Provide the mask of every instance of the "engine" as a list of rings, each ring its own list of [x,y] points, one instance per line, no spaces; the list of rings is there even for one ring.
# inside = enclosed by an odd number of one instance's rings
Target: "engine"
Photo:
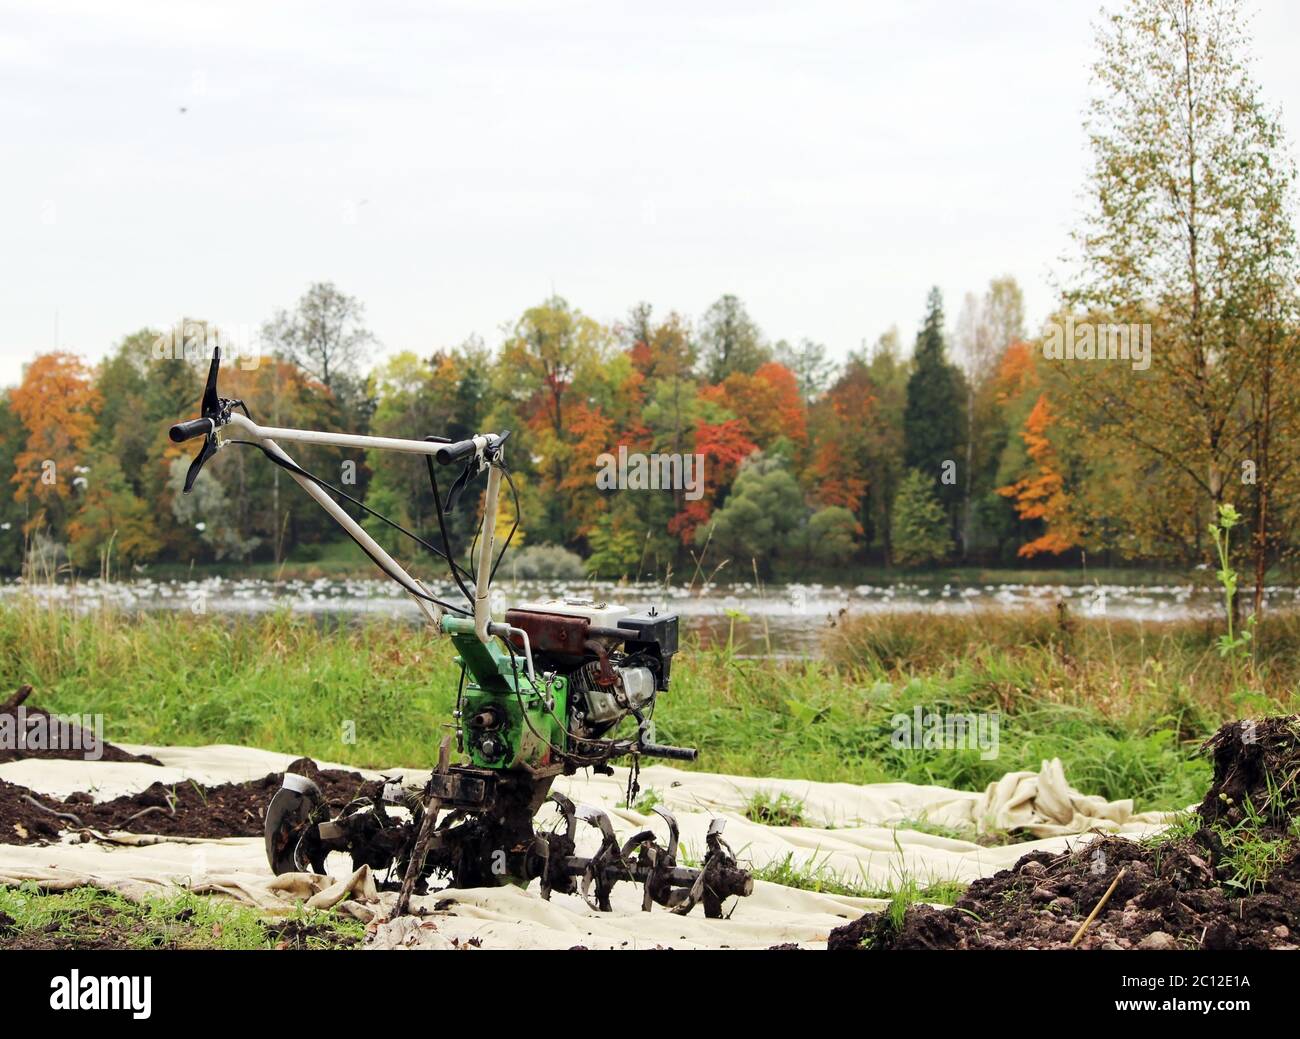
[[[506,624],[526,632],[538,669],[565,677],[567,683],[569,728],[575,737],[594,740],[610,732],[629,714],[641,721],[652,714],[657,694],[668,689],[672,658],[678,647],[678,621],[676,615],[660,614],[654,609],[634,615],[627,607],[579,599],[554,599],[520,604],[506,613]],[[523,638],[514,635],[516,648],[523,650]]]

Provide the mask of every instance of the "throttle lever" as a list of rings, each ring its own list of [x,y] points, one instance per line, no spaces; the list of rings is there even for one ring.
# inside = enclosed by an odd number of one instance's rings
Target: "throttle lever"
[[[220,347],[215,345],[201,401],[201,418],[174,424],[169,431],[169,437],[173,442],[180,443],[200,435],[204,436],[204,443],[188,467],[182,493],[189,494],[197,477],[203,466],[219,450],[215,431],[226,407],[218,396],[217,387],[220,364]]]

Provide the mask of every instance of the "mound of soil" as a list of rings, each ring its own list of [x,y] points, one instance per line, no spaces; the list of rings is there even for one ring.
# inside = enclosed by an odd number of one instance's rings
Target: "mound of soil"
[[[197,837],[262,836],[265,808],[282,783],[283,773],[272,773],[258,780],[207,787],[189,781],[169,788],[157,782],[143,791],[96,804],[88,793],[73,793],[65,801],[38,794],[22,786],[0,781],[0,843],[31,843],[55,839],[61,831],[86,829],[126,831],[139,834]],[[321,770],[313,760],[302,758],[290,764],[288,771],[310,777],[320,788],[327,800],[343,803],[357,796],[379,796],[381,783],[367,781],[358,773],[342,770]]]
[[[1118,884],[1076,947],[1086,949],[1295,949],[1300,947],[1300,846],[1290,830],[1300,802],[1300,715],[1226,724],[1205,744],[1214,761],[1214,783],[1196,812],[1199,829],[1141,842],[1105,835],[1065,854],[1029,853],[1011,869],[973,882],[953,908],[910,906],[897,930],[887,914],[870,914],[831,932],[829,949],[1064,949],[1118,877]],[[1242,870],[1242,855],[1248,855],[1255,868]]]
[[[0,741],[0,763],[29,758],[76,760],[85,759],[86,753],[81,748],[97,746],[95,734],[74,726],[76,730],[73,746],[55,748],[24,746],[20,748]],[[17,732],[21,729],[30,733],[32,725],[46,725],[51,716],[46,710],[25,703],[32,690],[31,685],[23,685],[0,705],[0,715],[10,731]],[[132,754],[105,741],[96,748],[99,754],[98,760],[117,762],[140,762],[157,765],[161,763],[152,757]],[[71,728],[67,734],[73,735]]]
[[[1237,825],[1247,819],[1247,803],[1255,813],[1268,816],[1268,826],[1285,828],[1290,819],[1300,815],[1300,716],[1294,715],[1260,720],[1247,720],[1223,726],[1203,747],[1213,758],[1214,780],[1197,812],[1207,824]]]

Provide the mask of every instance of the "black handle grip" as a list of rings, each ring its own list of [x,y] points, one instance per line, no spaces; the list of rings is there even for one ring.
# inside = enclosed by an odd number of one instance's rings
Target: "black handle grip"
[[[473,454],[475,450],[475,443],[473,439],[468,439],[459,442],[448,444],[437,451],[435,457],[440,464],[447,465]]]
[[[170,440],[175,443],[181,443],[194,438],[208,435],[215,427],[211,418],[199,418],[178,423],[170,427],[169,434]]]
[[[674,760],[689,761],[697,760],[699,751],[695,748],[682,747],[652,743],[642,743],[639,749],[641,753],[647,756]]]

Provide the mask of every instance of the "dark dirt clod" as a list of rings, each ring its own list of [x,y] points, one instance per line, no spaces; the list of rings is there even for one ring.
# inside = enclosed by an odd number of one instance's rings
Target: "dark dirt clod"
[[[91,794],[79,791],[62,800],[37,793],[0,779],[0,843],[18,844],[51,841],[68,829],[122,830],[139,834],[196,837],[262,836],[265,808],[282,783],[282,773],[272,773],[258,780],[207,787],[188,781],[168,787],[156,782],[141,792],[96,804]],[[286,769],[314,780],[327,801],[343,804],[357,796],[378,796],[382,784],[365,781],[359,773],[342,770],[323,770],[310,758],[299,758]],[[0,749],[0,762],[35,757],[79,760],[84,753],[74,749],[46,750],[24,749]],[[28,719],[49,714],[27,702],[32,687],[23,685],[0,705],[0,713],[15,716],[21,706]],[[162,764],[152,757],[135,755],[103,742],[101,761]]]
[[[346,948],[359,944],[359,939],[342,936],[334,929],[323,922],[311,923],[295,919],[278,922],[269,922],[266,926],[268,936],[276,949],[302,949]]]
[[[1300,811],[1300,720],[1295,716],[1226,724],[1205,744],[1214,761],[1214,782],[1197,811],[1203,824],[1195,833],[1160,841],[1139,842],[1116,836],[1100,836],[1085,845],[1057,855],[1037,851],[1021,858],[1012,869],[975,881],[952,908],[911,905],[896,931],[887,913],[868,914],[831,932],[829,949],[1063,949],[1122,869],[1125,874],[1109,901],[1078,944],[1082,949],[1181,948],[1236,949],[1295,949],[1300,938],[1300,849],[1291,832],[1291,821]],[[1255,885],[1236,885],[1224,838],[1225,828],[1249,825],[1251,839],[1276,842],[1282,850],[1270,872]]]
[[[265,808],[282,783],[282,774],[274,773],[257,780],[207,787],[189,781],[169,787],[157,782],[138,793],[95,804],[88,795],[77,793],[62,801],[0,780],[0,843],[32,843],[55,839],[61,831],[79,829],[74,823],[32,805],[26,798],[31,798],[53,811],[77,816],[84,827],[100,831],[123,830],[139,834],[198,837],[262,836]],[[327,800],[342,804],[357,796],[377,796],[381,784],[367,781],[358,773],[340,770],[321,770],[310,759],[300,759],[290,765],[290,770],[312,777]]]

